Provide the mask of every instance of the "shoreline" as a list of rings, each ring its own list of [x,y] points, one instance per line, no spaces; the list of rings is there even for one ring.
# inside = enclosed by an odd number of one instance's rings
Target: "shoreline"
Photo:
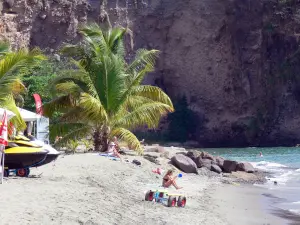
[[[299,224],[299,217],[295,216],[293,219],[287,212],[282,211],[284,210],[275,211],[278,210],[272,207],[272,202],[269,198],[264,196],[267,190],[252,185],[246,184],[242,184],[237,186],[233,186],[228,184],[224,184],[216,189],[214,193],[210,194],[214,202],[217,202],[218,206],[217,210],[219,211],[221,217],[225,219],[228,224],[233,225],[261,225],[265,224],[276,225],[280,225]]]

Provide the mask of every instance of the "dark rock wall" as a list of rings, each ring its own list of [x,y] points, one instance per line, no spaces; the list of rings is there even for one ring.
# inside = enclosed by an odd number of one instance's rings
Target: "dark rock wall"
[[[300,19],[300,3],[295,0],[278,1],[246,0],[187,0],[183,1],[165,0],[20,0],[11,1],[4,0],[0,6],[2,13],[0,17],[0,38],[10,40],[14,47],[31,46],[38,46],[52,53],[64,42],[75,42],[79,39],[77,28],[88,21],[95,21],[101,24],[121,25],[131,28],[132,34],[127,41],[129,56],[132,52],[130,48],[152,48],[159,49],[161,53],[156,72],[148,76],[145,82],[161,86],[173,99],[186,94],[191,109],[202,119],[194,136],[202,146],[230,146],[295,144],[300,141],[300,132],[298,128],[300,124],[299,108],[300,94],[300,84],[298,80],[300,55],[298,55]]]

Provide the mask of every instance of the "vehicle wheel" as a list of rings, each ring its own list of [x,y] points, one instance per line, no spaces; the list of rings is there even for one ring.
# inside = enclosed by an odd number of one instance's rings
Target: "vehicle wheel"
[[[4,177],[8,177],[9,175],[9,171],[10,170],[6,169],[4,171],[4,175],[3,173]]]
[[[154,197],[154,192],[150,191],[148,191],[145,196],[145,200],[148,201],[153,201]]]
[[[184,197],[180,196],[178,199],[177,206],[180,207],[185,207],[186,203],[186,197]]]
[[[168,207],[175,207],[176,203],[176,197],[170,196],[168,200]]]
[[[17,169],[16,174],[17,176],[22,177],[28,177],[30,173],[30,169],[28,168],[23,168],[21,169]]]

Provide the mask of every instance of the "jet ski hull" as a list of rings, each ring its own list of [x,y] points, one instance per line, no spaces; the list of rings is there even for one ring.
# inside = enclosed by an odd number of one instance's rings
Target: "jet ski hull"
[[[54,161],[58,158],[59,154],[52,154],[48,153],[44,161],[43,161],[39,164],[37,165],[38,167],[44,165],[48,164]]]
[[[42,152],[30,153],[11,153],[5,154],[5,162],[4,164],[6,168],[11,169],[17,169],[31,167],[42,162],[46,159],[47,155],[47,152],[45,151],[40,151]]]

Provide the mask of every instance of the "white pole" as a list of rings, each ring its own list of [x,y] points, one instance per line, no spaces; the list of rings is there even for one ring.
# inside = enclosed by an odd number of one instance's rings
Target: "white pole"
[[[4,166],[5,154],[4,149],[6,148],[3,148],[3,145],[0,145],[1,159],[1,184],[3,184],[4,170],[5,170]]]

